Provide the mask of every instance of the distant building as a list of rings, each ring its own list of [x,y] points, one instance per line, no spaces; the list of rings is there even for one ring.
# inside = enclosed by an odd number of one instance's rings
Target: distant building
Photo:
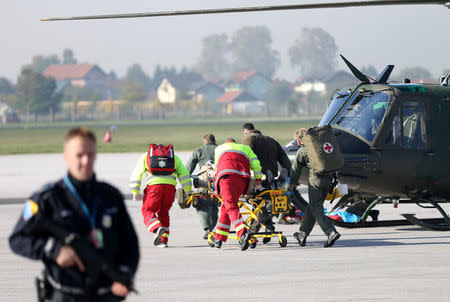
[[[160,102],[164,104],[171,104],[175,103],[176,99],[176,95],[177,95],[175,87],[169,82],[167,78],[164,78],[161,83],[157,89],[157,97]]]
[[[225,91],[231,91],[244,90],[261,100],[265,98],[266,94],[269,89],[271,85],[271,80],[266,78],[265,76],[258,72],[254,71],[247,71],[243,72],[240,72],[234,75],[229,81],[225,83]]]
[[[238,113],[246,115],[259,114],[264,113],[265,109],[265,104],[257,98],[247,92],[243,90],[238,90],[236,91],[227,91],[221,96],[217,99],[217,103],[223,106],[225,112],[228,114]]]
[[[94,64],[56,64],[48,66],[43,72],[43,75],[47,77],[51,77],[55,79],[58,83],[64,83],[64,85],[60,84],[58,85],[65,86],[68,84],[75,87],[84,87],[88,86],[93,87],[106,87],[107,85],[108,78],[101,68]]]

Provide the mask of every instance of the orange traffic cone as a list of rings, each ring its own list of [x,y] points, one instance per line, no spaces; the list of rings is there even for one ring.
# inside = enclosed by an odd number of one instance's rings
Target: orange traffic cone
[[[104,139],[103,138],[104,143],[110,143],[112,140],[111,134],[110,130],[107,130],[105,134]]]

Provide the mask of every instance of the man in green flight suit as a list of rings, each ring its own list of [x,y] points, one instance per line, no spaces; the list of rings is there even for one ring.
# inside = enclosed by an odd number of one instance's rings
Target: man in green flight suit
[[[301,138],[306,132],[306,128],[302,128],[295,131],[293,136],[298,142],[300,147],[297,152],[296,157],[293,162],[290,174],[291,177],[289,187],[285,194],[289,196],[294,194],[293,190],[297,183],[303,168],[309,169],[309,180],[308,191],[309,203],[305,210],[305,215],[298,232],[294,233],[294,237],[297,239],[300,246],[306,246],[306,239],[312,230],[316,220],[323,231],[328,237],[324,247],[331,247],[339,239],[340,235],[336,230],[330,219],[324,214],[323,202],[332,185],[332,175],[318,175],[313,172],[310,166],[309,160],[306,149],[302,143]]]
[[[186,167],[191,175],[194,171],[197,164],[201,167],[206,165],[210,161],[214,163],[215,150],[217,146],[214,135],[212,134],[205,134],[203,138],[203,145],[195,150],[187,162]],[[207,239],[209,233],[213,230],[217,223],[218,217],[218,201],[214,198],[198,198],[197,203],[196,209],[200,219],[200,222],[205,232],[203,239]]]

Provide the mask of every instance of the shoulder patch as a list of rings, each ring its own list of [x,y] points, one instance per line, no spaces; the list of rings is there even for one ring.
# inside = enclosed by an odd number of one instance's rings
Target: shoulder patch
[[[32,200],[30,198],[25,204],[23,212],[23,219],[26,221],[30,219],[32,217],[38,212],[39,208],[38,204]]]

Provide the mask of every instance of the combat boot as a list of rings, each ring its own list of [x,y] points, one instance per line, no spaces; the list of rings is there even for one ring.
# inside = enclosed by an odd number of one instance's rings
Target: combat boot
[[[299,245],[301,246],[305,246],[306,244],[306,238],[307,236],[302,232],[295,232],[293,235],[293,237],[297,239]]]
[[[157,246],[161,243],[161,239],[165,231],[165,227],[160,227],[156,230],[154,240],[153,242],[155,246]]]
[[[252,237],[253,235],[254,234],[248,231],[244,233],[240,238],[241,251],[248,249],[249,245],[249,241]]]
[[[341,236],[340,233],[336,232],[337,231],[332,231],[329,235],[327,241],[324,245],[325,248],[330,247],[332,247],[335,243],[340,237]]]
[[[220,249],[222,245],[222,241],[221,240],[217,240],[216,242],[215,240],[215,245],[214,246],[219,249]]]

